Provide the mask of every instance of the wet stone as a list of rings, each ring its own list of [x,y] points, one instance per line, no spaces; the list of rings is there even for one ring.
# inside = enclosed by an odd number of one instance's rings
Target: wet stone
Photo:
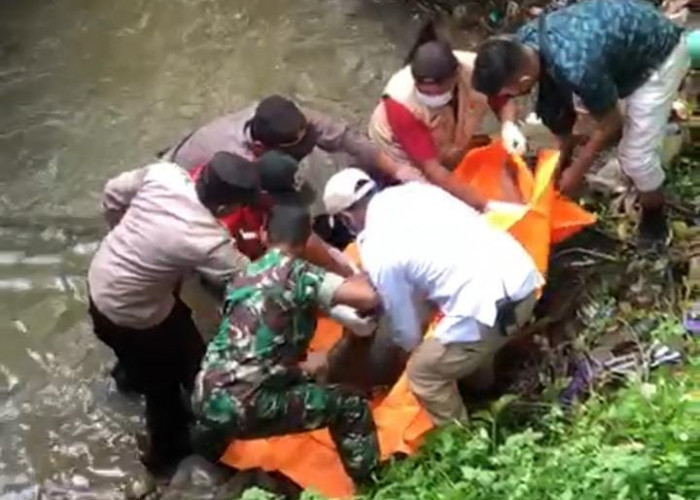
[[[19,378],[15,375],[6,367],[4,365],[0,365],[0,398],[6,398],[15,393],[18,388],[20,383]]]
[[[124,495],[127,500],[145,500],[157,492],[157,483],[153,478],[145,474],[143,477],[133,478],[127,485],[124,492]]]

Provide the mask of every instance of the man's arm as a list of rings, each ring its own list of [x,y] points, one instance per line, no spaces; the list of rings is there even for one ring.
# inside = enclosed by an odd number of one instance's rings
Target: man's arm
[[[117,225],[123,216],[139,189],[147,172],[148,167],[143,167],[138,169],[125,172],[109,180],[106,184],[103,191],[101,202],[102,211],[110,229]]]
[[[366,275],[361,274],[357,274],[344,279],[340,285],[334,290],[329,306],[342,305],[351,307],[364,314],[372,314],[380,308],[381,300],[379,295],[370,282]]]
[[[557,135],[556,138],[560,155],[557,168],[559,172],[560,172],[570,166],[573,155],[575,145],[574,143],[573,134],[565,134]]]
[[[574,93],[579,95],[585,106],[596,119],[596,128],[571,164],[560,173],[559,186],[562,192],[569,195],[575,192],[582,184],[585,174],[592,164],[598,152],[608,145],[611,140],[618,134],[623,124],[623,117],[619,109],[617,88],[609,74],[603,69],[596,68],[583,77],[585,84],[573,89]]]
[[[419,167],[428,181],[440,187],[479,211],[485,209],[486,201],[470,188],[456,181],[449,170],[442,165],[438,158],[438,152],[428,127],[414,117],[410,111],[402,105],[386,97],[384,104],[388,122],[396,139],[413,163]]]
[[[487,200],[470,187],[457,181],[454,177],[451,172],[435,159],[431,159],[423,162],[421,167],[428,181],[440,187],[476,210],[482,212],[486,209]]]
[[[582,148],[578,156],[572,161],[570,166],[562,171],[559,186],[561,191],[566,194],[571,194],[579,188],[584,178],[585,174],[592,164],[598,152],[606,146],[609,142],[619,131],[623,123],[623,117],[618,107],[615,107],[610,111],[597,122],[597,127],[587,142]]]
[[[514,123],[517,119],[518,109],[515,99],[508,97],[503,99],[499,102],[495,99],[489,99],[489,104],[494,112],[499,118],[502,123],[509,121]]]
[[[371,140],[346,124],[335,120],[316,112],[306,111],[306,115],[319,134],[318,145],[321,149],[331,153],[344,152],[354,157],[361,168],[369,172],[378,171],[383,175],[392,179],[400,179],[403,166],[396,162],[373,144]]]
[[[327,270],[344,277],[351,276],[355,271],[350,262],[340,251],[329,245],[313,232],[308,240],[302,257],[306,260]]]
[[[243,254],[238,251],[230,239],[221,238],[221,242],[210,250],[205,261],[195,268],[195,272],[199,275],[203,282],[203,284],[210,292],[218,297],[223,297],[226,285],[239,274],[243,272],[249,263],[249,259]]]

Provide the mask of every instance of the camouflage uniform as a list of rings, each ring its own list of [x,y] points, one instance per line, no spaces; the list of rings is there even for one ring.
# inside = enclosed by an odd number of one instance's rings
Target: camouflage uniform
[[[299,368],[298,363],[303,360],[316,326],[316,308],[329,306],[333,294],[342,281],[339,276],[326,272],[302,260],[289,257],[276,248],[248,266],[245,275],[230,286],[224,305],[224,317],[218,333],[209,345],[195,387],[193,406],[202,426],[212,429],[223,439],[249,439],[308,431],[328,426],[349,477],[358,482],[366,480],[378,463],[378,444],[374,425],[368,404],[363,397],[340,385],[323,385],[316,383]]]

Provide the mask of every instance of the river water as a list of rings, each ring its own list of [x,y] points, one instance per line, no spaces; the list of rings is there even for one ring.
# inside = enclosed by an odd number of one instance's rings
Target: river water
[[[304,104],[363,125],[388,77],[397,69],[417,22],[401,0],[237,0],[3,0],[0,4],[0,322],[0,499],[67,498],[123,498],[120,489],[131,476],[141,473],[133,434],[142,429],[140,404],[117,393],[107,373],[113,361],[110,353],[93,338],[86,315],[85,269],[103,230],[96,207],[103,183],[113,174],[143,165],[157,152],[198,124],[268,93],[288,94]]]

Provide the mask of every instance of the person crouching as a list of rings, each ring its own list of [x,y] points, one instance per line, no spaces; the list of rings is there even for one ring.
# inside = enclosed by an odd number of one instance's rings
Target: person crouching
[[[218,333],[209,345],[195,384],[192,407],[199,420],[192,437],[195,451],[211,460],[217,460],[232,439],[254,439],[308,431],[328,427],[347,473],[357,483],[367,482],[378,463],[379,453],[376,431],[368,403],[360,394],[342,386],[322,383],[319,379],[326,366],[326,354],[314,353],[306,354],[316,326],[316,316],[319,309],[327,311],[336,307],[349,306],[361,312],[370,313],[379,307],[379,297],[364,276],[357,275],[347,278],[325,271],[299,258],[311,233],[311,216],[299,203],[274,206],[265,234],[268,250],[262,257],[248,266],[244,275],[231,283],[223,307],[224,317]]]

